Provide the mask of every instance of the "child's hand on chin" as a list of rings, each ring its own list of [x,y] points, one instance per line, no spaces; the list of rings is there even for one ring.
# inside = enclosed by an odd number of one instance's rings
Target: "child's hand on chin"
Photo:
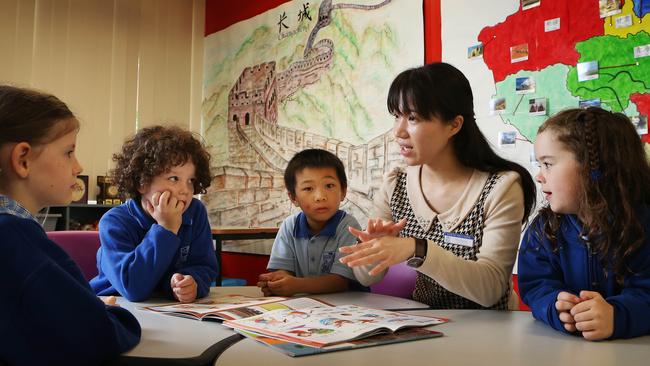
[[[151,200],[144,199],[144,208],[154,219],[157,223],[173,233],[177,234],[182,222],[182,215],[185,204],[173,197],[169,191],[165,191],[163,192],[156,192],[152,195]]]

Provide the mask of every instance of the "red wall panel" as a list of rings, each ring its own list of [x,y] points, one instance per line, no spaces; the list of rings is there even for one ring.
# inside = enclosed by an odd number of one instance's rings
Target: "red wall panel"
[[[253,1],[229,0],[206,0],[206,9],[205,36],[226,28],[231,25],[238,22],[249,18],[268,10],[276,7],[291,0],[257,0]],[[427,63],[441,60],[442,55],[441,32],[441,17],[440,0],[423,0],[425,55],[425,62]]]

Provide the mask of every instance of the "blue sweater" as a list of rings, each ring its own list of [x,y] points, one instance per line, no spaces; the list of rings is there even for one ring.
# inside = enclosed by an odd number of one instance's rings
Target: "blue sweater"
[[[99,223],[101,246],[97,253],[98,275],[90,281],[90,285],[98,295],[120,294],[131,301],[142,301],[148,299],[156,291],[163,292],[168,298],[173,298],[170,281],[173,273],[180,273],[192,276],[197,283],[197,297],[203,297],[208,294],[210,285],[216,277],[218,269],[206,209],[199,200],[193,199],[189,207],[182,215],[182,224],[177,235],[157,224],[153,218],[147,214],[135,200],[129,200],[125,203],[108,211],[102,218]]]
[[[10,365],[95,365],[130,349],[140,341],[141,327],[131,313],[119,307],[105,305],[92,291],[77,265],[58,245],[48,239],[40,225],[32,219],[19,217],[0,212],[0,277],[2,281],[2,294],[0,298],[0,328],[2,335],[0,346],[0,364],[4,362]]]
[[[559,292],[564,291],[578,295],[583,290],[599,292],[614,309],[614,331],[611,338],[627,338],[650,334],[650,208],[646,208],[641,219],[646,235],[645,243],[629,262],[628,266],[635,273],[626,275],[622,286],[617,284],[613,272],[605,273],[598,255],[590,254],[586,242],[580,239],[581,225],[574,215],[564,215],[558,233],[558,250],[554,253],[550,243],[543,233],[543,223],[541,217],[536,219],[526,232],[519,252],[518,267],[519,284],[523,301],[530,306],[534,317],[560,331],[567,332],[559,319],[555,304]],[[537,232],[544,238],[539,240]]]

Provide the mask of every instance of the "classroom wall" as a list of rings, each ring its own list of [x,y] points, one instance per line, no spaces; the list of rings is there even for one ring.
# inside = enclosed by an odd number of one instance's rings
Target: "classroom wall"
[[[111,155],[120,148],[125,138],[141,127],[164,122],[178,125],[198,132],[202,130],[200,116],[202,85],[203,36],[205,20],[205,0],[1,0],[0,5],[0,83],[9,83],[17,86],[32,87],[54,94],[66,102],[81,120],[77,154],[84,169],[83,174],[89,176],[89,200],[96,197],[96,175],[105,175],[112,166]]]

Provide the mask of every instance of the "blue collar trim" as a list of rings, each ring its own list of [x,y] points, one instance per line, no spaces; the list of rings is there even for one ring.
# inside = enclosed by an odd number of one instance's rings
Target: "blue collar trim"
[[[346,214],[343,210],[338,210],[327,222],[324,228],[316,235],[321,236],[332,237],[336,235],[336,230],[339,224],[343,218]],[[299,238],[310,238],[313,236],[310,232],[306,216],[304,212],[300,212],[297,217],[294,232],[294,237]]]

